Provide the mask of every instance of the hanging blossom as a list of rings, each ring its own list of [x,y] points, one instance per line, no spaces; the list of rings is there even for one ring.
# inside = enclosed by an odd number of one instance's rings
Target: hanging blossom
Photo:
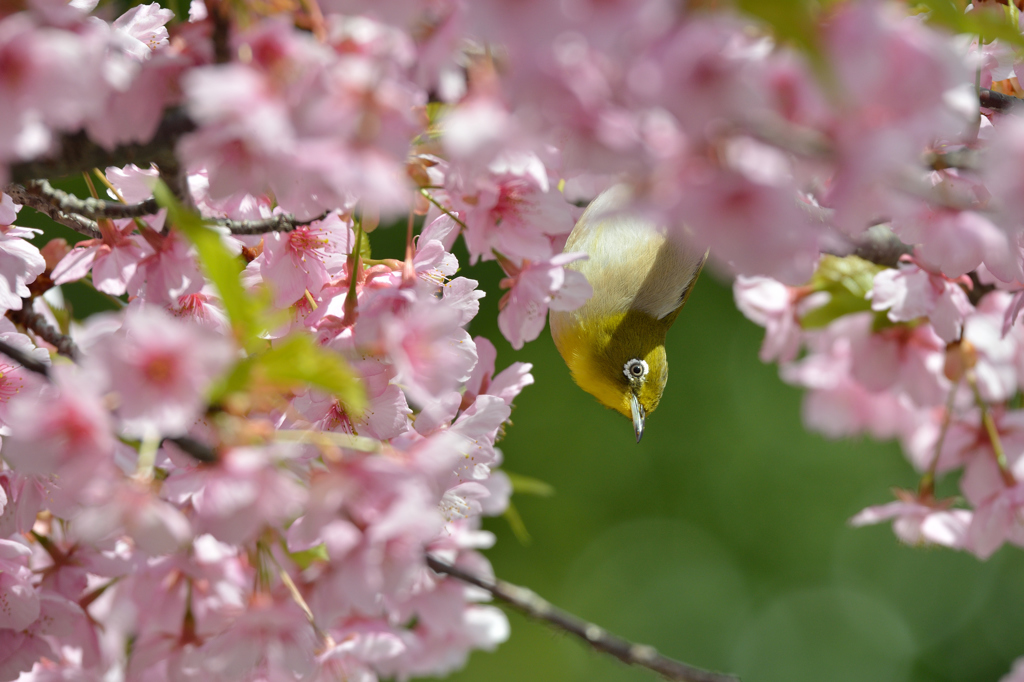
[[[82,216],[90,238],[69,246],[16,223],[23,215],[8,194],[0,202],[0,307],[9,312],[0,339],[37,362],[8,358],[0,369],[0,575],[7,606],[0,619],[0,682],[19,678],[379,679],[445,675],[508,637],[508,621],[477,592],[427,569],[426,554],[490,577],[481,517],[505,512],[511,490],[499,445],[518,393],[535,379],[523,362],[496,373],[494,344],[467,331],[485,295],[452,253],[459,235],[473,265],[504,268],[497,327],[516,350],[542,333],[547,311],[575,309],[592,294],[564,247],[583,203],[617,181],[633,184],[636,209],[660,221],[669,238],[710,255],[710,269],[735,279],[736,306],[767,331],[760,358],[780,363],[781,378],[805,389],[804,423],[827,436],[896,438],[922,481],[853,517],[854,525],[891,521],[903,542],[941,545],[987,558],[1007,544],[1024,545],[1020,410],[1014,400],[1024,382],[1024,337],[1017,322],[1024,300],[1024,124],[978,106],[977,85],[1019,95],[1017,55],[997,41],[965,49],[897,4],[841,2],[808,23],[821,46],[817,64],[729,8],[696,13],[677,2],[525,4],[381,1],[352,15],[353,3],[329,3],[302,15],[192,2],[187,23],[152,3],[107,21],[91,14],[91,3],[41,0],[0,12],[0,182],[43,166],[87,140],[159,167],[107,168],[105,201],[132,204],[148,200],[158,175],[219,231],[199,248],[164,213],[118,219]],[[60,288],[73,282],[91,286],[123,310],[72,320]],[[373,229],[409,212],[424,219],[402,253],[378,254]],[[876,238],[880,222],[902,243],[894,257],[842,258]],[[286,229],[239,234],[235,220],[288,222]],[[959,473],[960,498],[937,499],[936,480]],[[209,255],[214,242],[244,264]]]

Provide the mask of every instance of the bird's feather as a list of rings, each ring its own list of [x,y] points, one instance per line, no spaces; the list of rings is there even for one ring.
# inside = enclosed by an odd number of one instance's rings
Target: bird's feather
[[[631,199],[630,191],[626,186],[620,185],[607,190],[592,202],[578,222],[568,240],[565,251],[585,251],[589,258],[571,265],[585,276],[600,296],[596,295],[573,315],[578,319],[622,313],[632,310],[644,312],[659,320],[671,322],[684,302],[704,262],[705,253],[686,248],[672,239],[667,239],[657,224],[639,215],[624,212]]]

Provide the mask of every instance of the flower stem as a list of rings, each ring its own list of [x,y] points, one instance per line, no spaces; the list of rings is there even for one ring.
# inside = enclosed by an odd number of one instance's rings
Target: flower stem
[[[361,266],[360,262],[363,233],[361,221],[355,225],[355,239],[354,246],[349,258],[349,289],[343,307],[344,317],[346,324],[354,324],[357,313],[357,283],[359,271]]]
[[[467,225],[452,212],[441,204],[425,189],[420,188],[420,192],[425,198],[445,214],[451,218],[463,229],[467,229]]]
[[[981,418],[991,444],[1000,473],[1006,486],[1016,486],[1016,481],[1009,468],[1006,456],[1000,440],[997,428],[988,406],[981,396],[974,373],[972,371],[967,373],[967,379],[975,398],[976,403],[981,411]]]
[[[919,499],[931,499],[934,495],[934,488],[938,463],[952,417],[953,404],[960,385],[959,380],[950,390],[939,434],[932,459],[919,484],[918,495]]]

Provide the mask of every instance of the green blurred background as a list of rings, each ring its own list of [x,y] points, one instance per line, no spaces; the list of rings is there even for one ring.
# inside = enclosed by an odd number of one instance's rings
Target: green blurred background
[[[864,506],[891,501],[891,487],[915,487],[916,477],[894,443],[828,441],[801,428],[799,392],[778,380],[776,367],[759,363],[757,355],[763,332],[734,309],[730,287],[705,274],[669,336],[670,382],[639,446],[626,419],[606,409],[574,385],[547,332],[517,353],[501,337],[496,324],[500,271],[494,262],[464,268],[460,274],[477,279],[488,294],[470,331],[497,344],[499,370],[514,361],[532,362],[536,382],[519,397],[502,447],[508,471],[544,481],[555,489],[551,497],[517,495],[512,499],[533,541],[523,545],[504,518],[488,519],[485,525],[499,540],[487,553],[499,578],[530,587],[550,601],[613,632],[693,664],[739,674],[745,682],[998,681],[1024,649],[1024,552],[1006,547],[986,562],[949,550],[906,547],[898,543],[887,525],[853,530],[846,521]],[[455,682],[625,682],[657,679],[653,674],[590,651],[575,640],[509,611],[512,638],[494,653],[476,652]],[[403,257],[404,229],[380,229],[372,235],[374,257]],[[112,303],[78,283],[64,288],[79,317]],[[77,241],[79,236],[51,223],[38,245],[55,235]],[[49,222],[27,210],[19,223],[42,226]],[[455,250],[462,264],[468,263],[460,243]],[[82,193],[84,188],[73,182],[63,187]]]
[[[756,356],[764,333],[735,309],[730,286],[705,274],[669,336],[670,382],[639,446],[630,423],[575,386],[547,331],[518,353],[500,336],[496,323],[500,273],[496,263],[482,263],[459,273],[478,280],[487,294],[470,332],[490,338],[498,349],[498,370],[515,361],[531,362],[536,380],[517,400],[502,448],[507,471],[545,481],[555,489],[551,497],[516,495],[512,500],[533,540],[524,546],[503,517],[485,522],[499,540],[487,553],[499,578],[527,586],[555,604],[631,640],[656,646],[663,653],[696,665],[739,674],[745,682],[854,682],[999,680],[1024,651],[1024,552],[1010,546],[983,563],[969,554],[899,544],[888,525],[853,529],[847,520],[865,506],[892,501],[891,487],[916,487],[917,477],[894,443],[831,441],[803,430],[800,414],[801,392],[780,382],[775,365],[763,365]],[[512,628],[510,640],[493,653],[476,652],[456,682],[621,682],[658,679],[652,672],[629,667],[508,610]],[[373,235],[376,257],[401,254],[401,229]],[[956,482],[947,480],[942,487],[952,493]],[[468,263],[459,244],[460,263]]]

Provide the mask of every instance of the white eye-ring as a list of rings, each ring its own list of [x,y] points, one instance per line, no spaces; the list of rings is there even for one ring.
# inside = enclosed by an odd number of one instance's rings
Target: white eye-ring
[[[641,380],[645,378],[649,370],[647,363],[643,360],[634,358],[625,363],[623,370],[624,375],[631,381]]]

